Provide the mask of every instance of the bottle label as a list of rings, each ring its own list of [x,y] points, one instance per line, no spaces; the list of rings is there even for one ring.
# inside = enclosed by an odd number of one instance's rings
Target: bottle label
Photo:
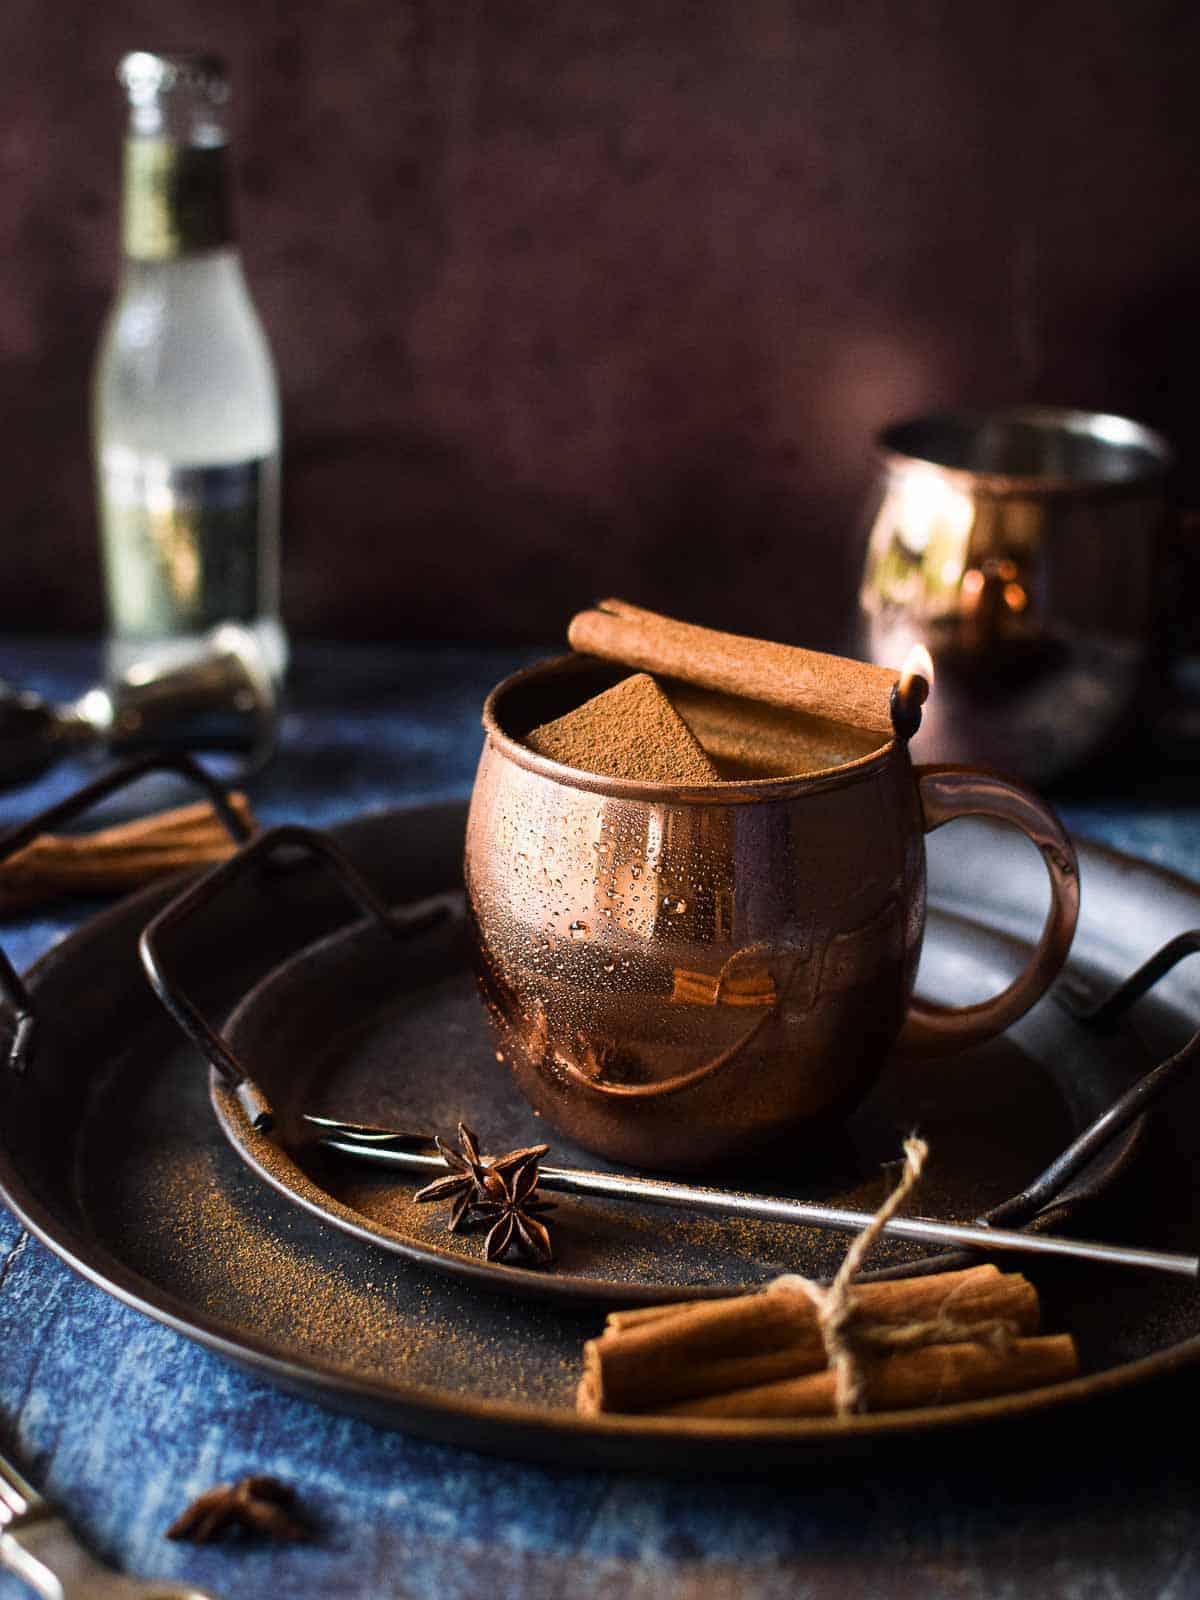
[[[250,621],[275,611],[275,530],[277,518],[278,457],[207,467],[175,467],[161,458],[141,456],[120,448],[103,451],[100,467],[101,522],[110,629],[116,635],[140,640],[198,633],[224,621]]]
[[[225,146],[197,147],[162,138],[135,136],[125,141],[122,225],[122,249],[127,258],[142,260],[166,260],[190,253],[220,248],[232,242],[233,234]]]

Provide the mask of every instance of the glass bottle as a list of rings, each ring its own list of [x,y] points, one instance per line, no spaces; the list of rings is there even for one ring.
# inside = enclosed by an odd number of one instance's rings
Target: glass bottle
[[[122,60],[117,74],[128,95],[131,119],[125,144],[120,284],[103,332],[94,375],[93,434],[108,615],[107,670],[115,677],[137,660],[183,653],[216,624],[235,620],[254,631],[270,670],[280,677],[286,662],[286,640],[278,618],[280,402],[271,352],[247,288],[232,227],[227,151],[229,83],[223,64],[212,57],[131,53]]]

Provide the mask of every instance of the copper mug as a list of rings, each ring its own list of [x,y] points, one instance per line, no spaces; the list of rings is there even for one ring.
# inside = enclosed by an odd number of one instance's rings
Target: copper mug
[[[472,797],[466,840],[465,879],[482,989],[500,1062],[545,1121],[586,1148],[637,1166],[683,1170],[727,1160],[847,1111],[866,1093],[897,1041],[925,1054],[955,1051],[996,1035],[1034,1004],[1064,965],[1078,916],[1079,884],[1072,843],[1051,811],[1032,793],[999,777],[964,768],[913,768],[904,740],[850,735],[827,767],[804,776],[739,779],[705,787],[634,782],[570,769],[525,747],[523,735],[618,681],[623,671],[575,655],[527,669],[499,684],[484,707],[486,737]],[[925,919],[924,834],[967,814],[999,818],[1021,828],[1040,850],[1050,878],[1051,902],[1041,939],[1026,970],[1002,993],[980,1004],[944,1009],[912,996]]]
[[[1162,541],[1176,518],[1168,494],[1174,454],[1164,437],[1129,418],[1063,408],[1025,407],[984,413],[956,412],[912,418],[887,427],[877,441],[879,468],[871,502],[869,544],[860,593],[860,648],[870,660],[896,666],[916,639],[932,649],[939,686],[923,731],[923,748],[936,760],[985,761],[1039,784],[1060,778],[1115,741],[1143,699],[1152,658],[1160,648],[1158,584]]]

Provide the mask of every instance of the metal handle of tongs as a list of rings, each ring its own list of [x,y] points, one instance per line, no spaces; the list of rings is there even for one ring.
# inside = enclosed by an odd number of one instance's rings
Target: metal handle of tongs
[[[993,1223],[1020,1224],[1049,1205],[1100,1150],[1141,1115],[1190,1068],[1200,1054],[1200,1026],[1180,1049],[1147,1071],[1088,1126],[1026,1189],[989,1213],[987,1220]],[[1075,1006],[1075,1013],[1082,1025],[1100,1031],[1108,1031],[1158,982],[1190,955],[1200,953],[1200,929],[1184,931],[1172,938],[1096,1005],[1089,1008]]]
[[[0,1453],[0,1533],[15,1522],[45,1514],[48,1510],[47,1504],[4,1455]]]
[[[172,1580],[145,1580],[117,1573],[101,1565],[83,1546],[59,1512],[30,1486],[12,1463],[0,1453],[0,1569],[5,1567],[47,1600],[218,1600],[210,1591]]]

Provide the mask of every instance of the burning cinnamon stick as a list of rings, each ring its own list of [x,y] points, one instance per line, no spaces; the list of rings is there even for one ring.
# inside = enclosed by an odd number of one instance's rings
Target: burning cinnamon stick
[[[584,1347],[584,1375],[577,1394],[577,1407],[582,1413],[659,1411],[674,1403],[813,1373],[825,1366],[826,1352],[815,1305],[804,1293],[776,1289],[731,1300],[688,1303],[612,1314],[604,1334]],[[1023,1275],[1002,1273],[992,1264],[962,1271],[857,1285],[854,1290],[855,1313],[864,1325],[893,1328],[948,1318],[961,1325],[1007,1324],[1014,1334],[1029,1335],[1039,1327],[1040,1311],[1036,1290]]]
[[[901,1411],[927,1405],[949,1404],[1044,1386],[1074,1377],[1079,1370],[1075,1342],[1070,1334],[1015,1340],[1006,1348],[995,1348],[983,1343],[934,1344],[863,1363],[865,1409],[872,1411]],[[680,1402],[661,1408],[669,1415],[717,1418],[778,1418],[834,1415],[836,1410],[836,1377],[830,1370],[796,1378]]]
[[[797,647],[725,633],[674,620],[613,598],[573,618],[567,634],[573,649],[665,677],[859,727],[889,738],[893,735],[892,693],[900,675],[890,669]]]

